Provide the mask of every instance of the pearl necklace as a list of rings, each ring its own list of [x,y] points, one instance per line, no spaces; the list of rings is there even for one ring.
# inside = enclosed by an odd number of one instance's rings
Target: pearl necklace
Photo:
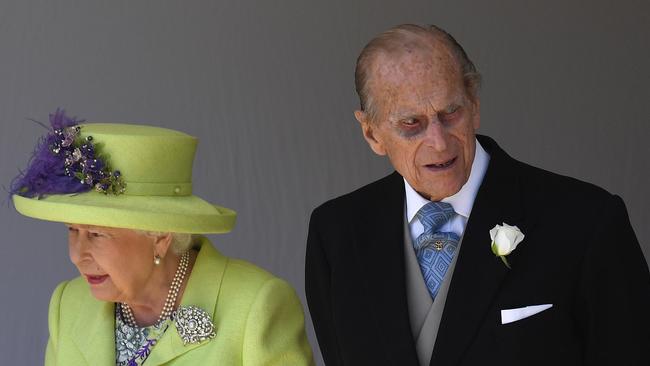
[[[175,304],[189,265],[189,260],[190,254],[188,250],[181,256],[179,265],[174,276],[161,313],[158,318],[156,325],[161,323],[164,320],[170,317],[174,309]],[[127,303],[120,303],[123,317],[128,326],[134,327],[138,327],[131,309]]]

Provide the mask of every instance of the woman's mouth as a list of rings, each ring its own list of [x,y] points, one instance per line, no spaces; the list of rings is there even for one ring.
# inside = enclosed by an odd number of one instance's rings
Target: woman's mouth
[[[103,283],[108,277],[108,275],[94,276],[96,275],[86,275],[87,282],[92,285],[97,285]]]
[[[455,157],[443,163],[439,164],[427,164],[426,166],[429,170],[438,171],[444,170],[449,168],[454,165],[457,159],[457,157]]]

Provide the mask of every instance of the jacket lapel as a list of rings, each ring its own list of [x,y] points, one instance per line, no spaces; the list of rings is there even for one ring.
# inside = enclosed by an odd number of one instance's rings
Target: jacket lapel
[[[517,163],[498,147],[492,139],[478,136],[480,143],[490,155],[489,167],[479,190],[466,228],[446,302],[430,365],[455,365],[459,363],[486,317],[493,300],[499,289],[502,281],[509,271],[506,267],[491,251],[489,231],[497,224],[507,223],[511,225],[516,225],[525,232],[519,183],[515,172]],[[514,253],[508,258],[513,265],[511,258],[515,259]]]
[[[203,237],[200,242],[201,247],[187,284],[186,289],[182,299],[181,306],[194,305],[206,311],[211,317],[218,338],[219,336],[218,321],[215,317],[219,292],[226,266],[227,258],[214,249],[208,240]],[[206,341],[196,344],[184,344],[174,324],[171,324],[154,348],[146,361],[146,365],[162,365],[187,352],[205,345],[213,340]]]
[[[73,341],[77,346],[89,365],[115,365],[115,340],[114,303],[99,301],[89,296],[88,299],[80,308],[72,333]]]
[[[378,349],[384,350],[389,358],[386,364],[405,365],[418,365],[417,357],[409,320],[405,284],[405,271],[403,245],[404,205],[404,186],[403,179],[398,173],[393,173],[375,185],[367,202],[360,203],[359,225],[356,225],[355,246],[355,254],[362,270],[361,276],[366,286],[367,296],[367,308],[373,315],[377,327],[374,332],[368,331],[369,335],[381,339]]]

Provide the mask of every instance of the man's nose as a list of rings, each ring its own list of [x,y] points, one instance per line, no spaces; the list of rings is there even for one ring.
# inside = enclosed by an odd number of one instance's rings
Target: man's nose
[[[445,151],[447,147],[446,145],[447,133],[445,129],[440,122],[436,119],[432,119],[425,132],[425,143],[430,147],[436,151],[439,152]]]

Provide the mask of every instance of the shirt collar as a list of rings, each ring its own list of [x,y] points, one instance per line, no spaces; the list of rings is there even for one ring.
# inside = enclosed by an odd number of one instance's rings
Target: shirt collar
[[[472,165],[470,175],[467,181],[456,194],[440,200],[451,204],[455,212],[464,217],[469,218],[474,201],[488,166],[490,157],[476,139],[476,145],[475,154]],[[406,197],[406,209],[408,222],[412,221],[418,211],[426,204],[430,202],[415,191],[404,178]]]

